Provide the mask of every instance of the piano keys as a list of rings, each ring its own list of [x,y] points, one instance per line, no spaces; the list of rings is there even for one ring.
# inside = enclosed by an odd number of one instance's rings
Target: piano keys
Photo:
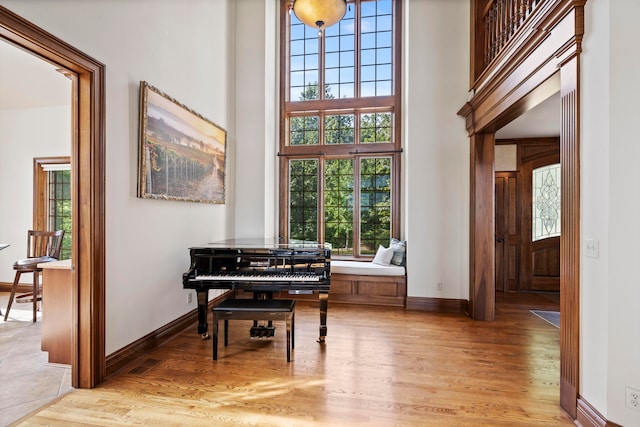
[[[204,340],[208,337],[208,290],[213,289],[224,289],[253,292],[255,297],[260,294],[270,297],[275,292],[286,291],[291,294],[311,293],[317,292],[319,296],[320,315],[319,342],[324,342],[327,334],[326,320],[330,282],[330,266],[331,250],[330,245],[304,242],[283,244],[268,240],[250,239],[233,239],[190,248],[190,269],[183,274],[183,288],[196,290],[198,309],[198,332]]]

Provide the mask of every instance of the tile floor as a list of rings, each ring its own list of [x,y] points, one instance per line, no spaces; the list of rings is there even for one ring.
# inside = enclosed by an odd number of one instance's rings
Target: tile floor
[[[9,296],[9,292],[0,292],[0,310],[2,314],[0,318],[0,426],[6,426],[71,390],[71,371],[69,366],[63,365],[49,364],[47,360],[48,354],[40,350],[41,313],[38,313],[38,322],[32,323],[32,317],[31,304],[13,304],[8,320],[3,322]]]

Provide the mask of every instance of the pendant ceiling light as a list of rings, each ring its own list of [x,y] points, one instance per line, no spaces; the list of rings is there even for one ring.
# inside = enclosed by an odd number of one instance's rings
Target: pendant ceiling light
[[[316,28],[320,31],[336,23],[342,19],[346,12],[346,0],[293,0],[293,11],[299,20],[308,26]]]

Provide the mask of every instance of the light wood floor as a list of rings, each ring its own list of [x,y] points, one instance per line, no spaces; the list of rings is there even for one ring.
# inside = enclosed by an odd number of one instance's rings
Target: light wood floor
[[[216,426],[221,425],[294,426],[567,426],[574,424],[559,406],[559,330],[529,312],[529,308],[554,309],[557,305],[544,298],[499,298],[495,322],[477,322],[457,314],[438,314],[361,306],[332,304],[329,308],[327,343],[318,345],[318,312],[315,305],[297,303],[295,323],[295,345],[291,363],[287,363],[282,322],[274,340],[251,340],[248,336],[249,321],[230,321],[229,347],[220,346],[219,361],[212,361],[212,341],[201,341],[193,327],[143,357],[133,366],[95,389],[72,391],[51,404],[21,420],[17,425],[93,425]]]

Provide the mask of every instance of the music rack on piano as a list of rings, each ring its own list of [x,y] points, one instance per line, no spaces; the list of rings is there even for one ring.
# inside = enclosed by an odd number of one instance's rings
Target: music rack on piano
[[[330,264],[331,250],[330,245],[305,242],[277,243],[267,240],[245,239],[233,239],[190,248],[191,261],[189,270],[183,274],[183,288],[196,290],[198,309],[198,332],[204,340],[208,335],[207,311],[208,307],[208,290],[213,289],[224,289],[253,292],[255,296],[265,293],[269,298],[274,292],[287,291],[292,294],[319,292],[320,332],[319,342],[324,342],[327,332],[326,320],[330,282]]]

